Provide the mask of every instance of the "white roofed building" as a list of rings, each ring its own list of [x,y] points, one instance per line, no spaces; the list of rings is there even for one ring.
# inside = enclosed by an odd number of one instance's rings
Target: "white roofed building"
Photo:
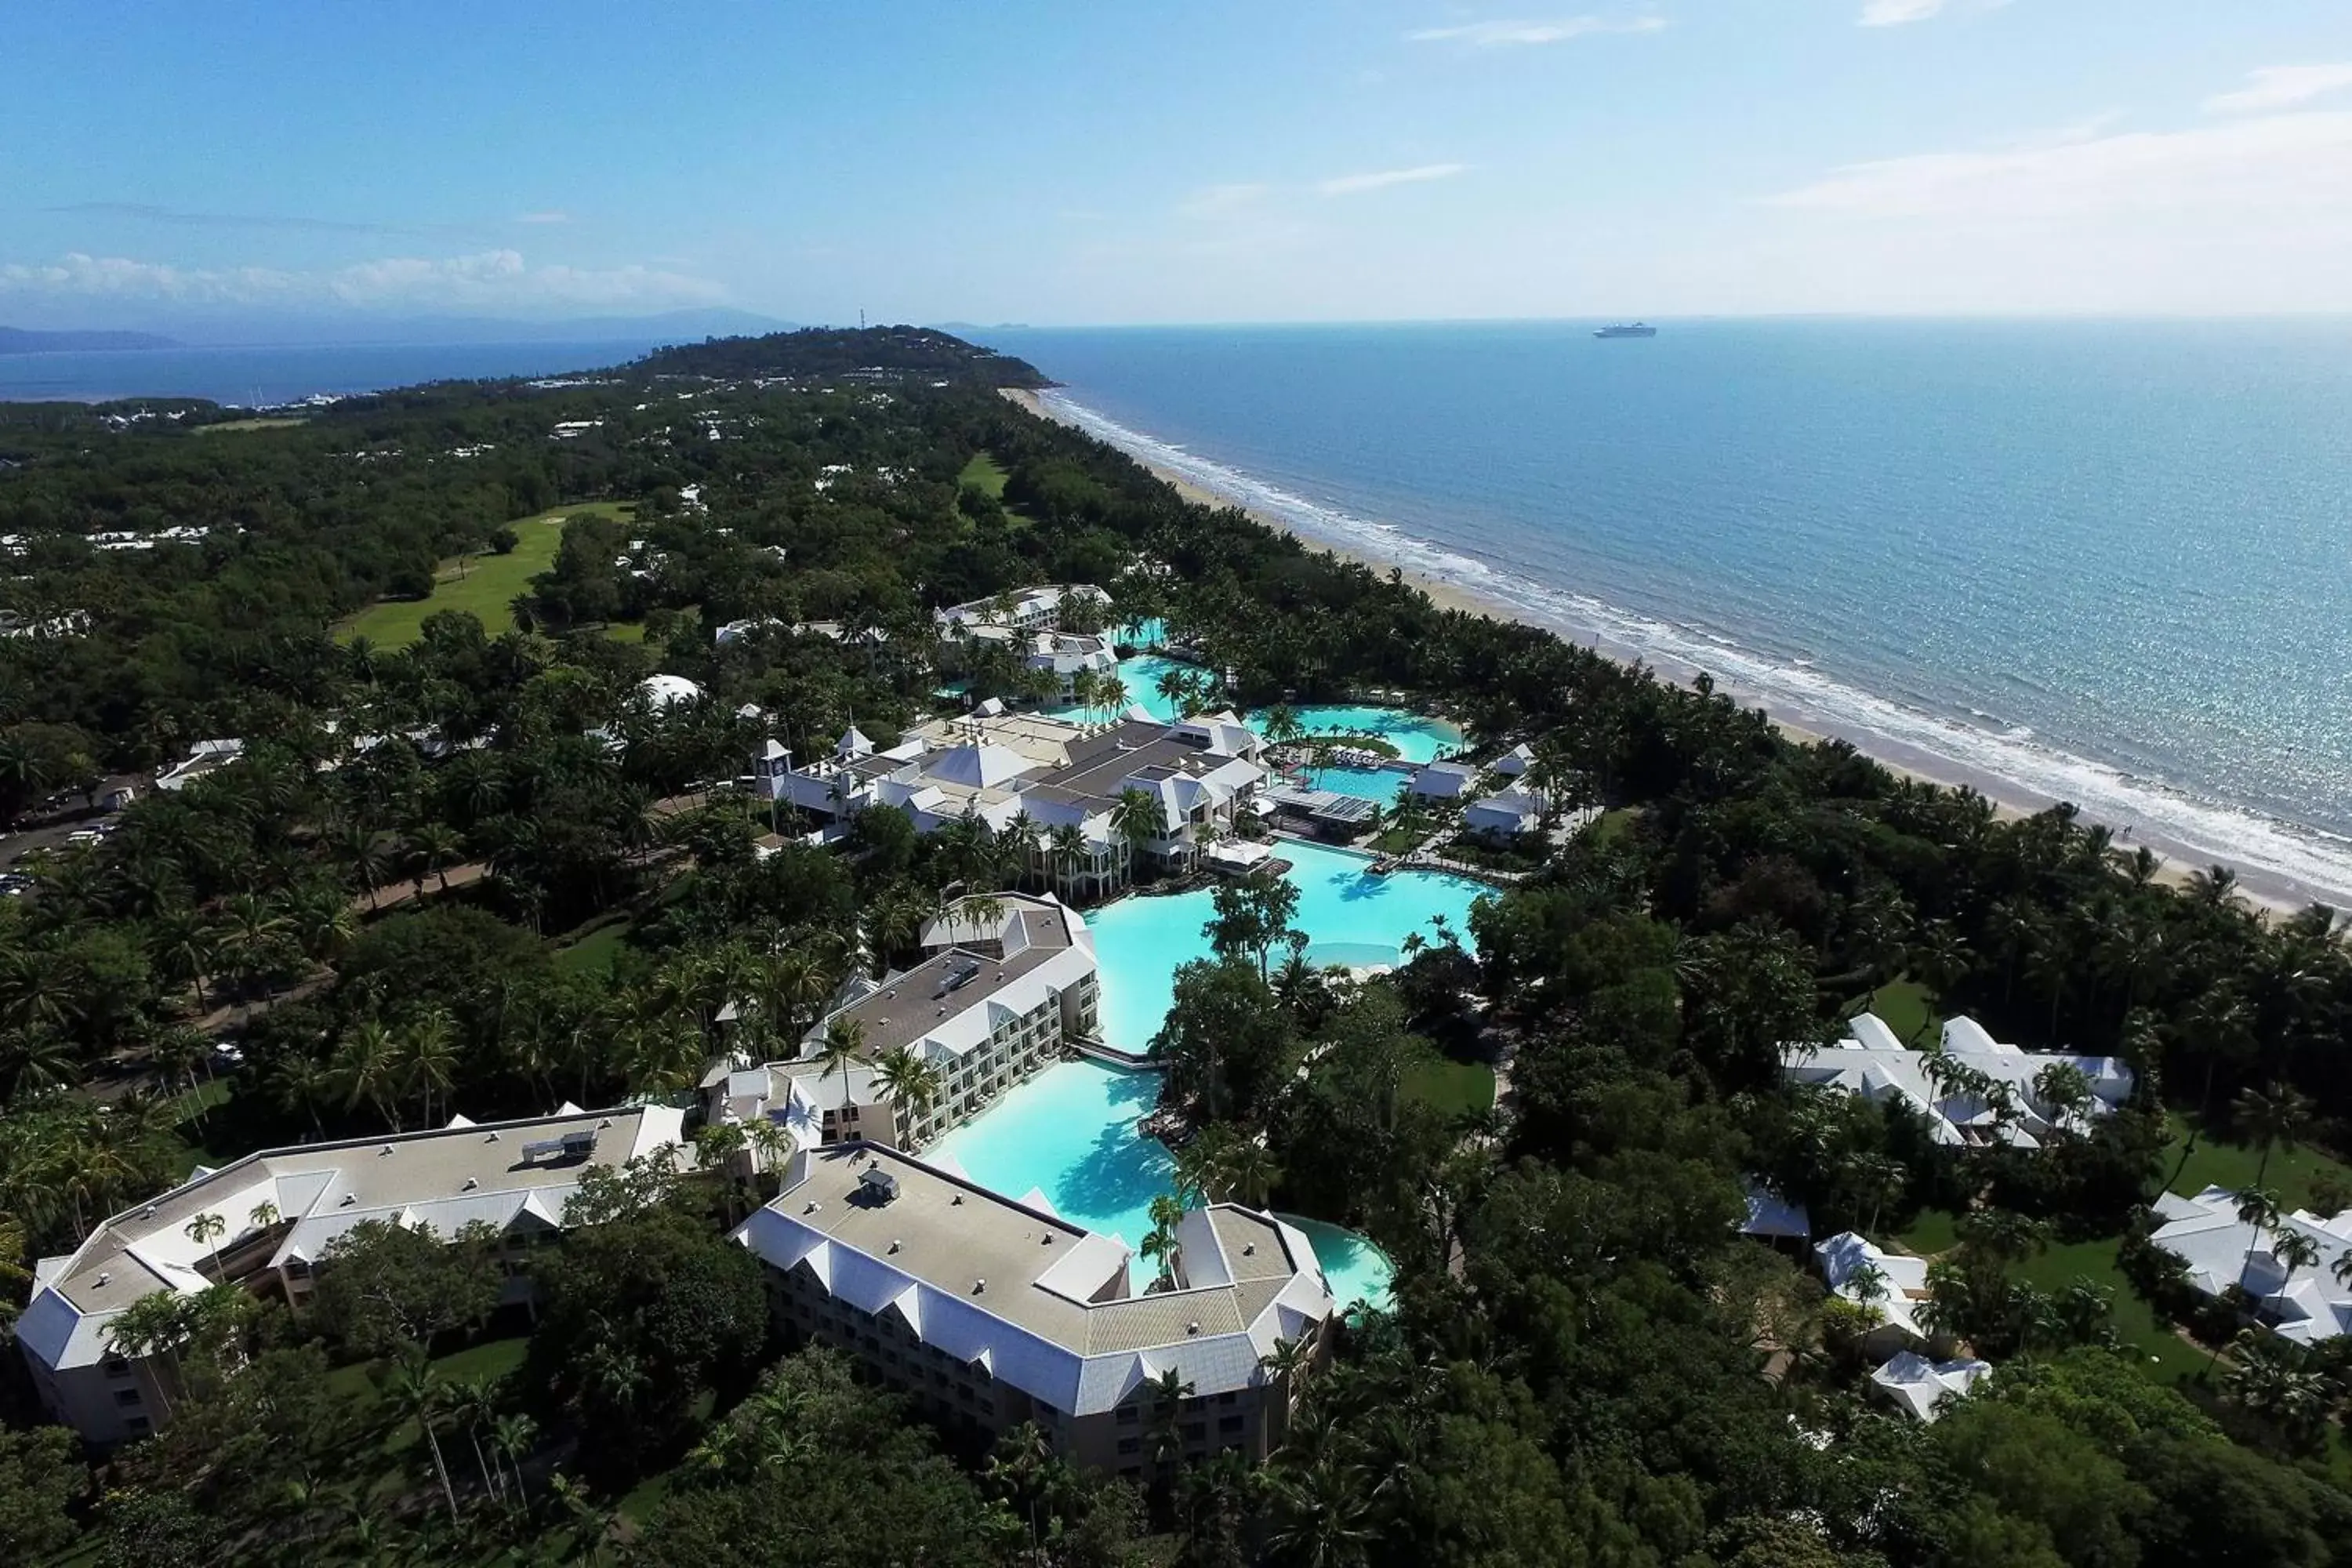
[[[918,1151],[1058,1058],[1066,1043],[1099,1037],[1100,986],[1093,940],[1082,917],[1051,897],[1010,892],[961,901],[923,931],[924,961],[877,981],[858,976],[804,1036],[799,1058],[759,1067],[740,1066],[705,1079],[711,1121],[745,1122],[763,1119],[778,1124],[803,1149],[863,1138]],[[901,1048],[933,1071],[939,1090],[929,1105],[894,1106],[873,1064]],[[814,1058],[836,1020],[855,1027],[863,1044],[862,1063],[828,1072]]]
[[[656,673],[640,681],[637,689],[656,710],[666,710],[678,705],[698,700],[702,695],[701,688],[695,682],[681,676]]]
[[[1018,631],[1055,630],[1060,627],[1065,604],[1083,600],[1107,609],[1110,596],[1100,588],[1088,584],[1039,584],[937,610],[933,616],[944,637],[962,637],[985,626],[1008,627]]]
[[[2239,1194],[2215,1185],[2191,1196],[2162,1193],[2153,1206],[2164,1223],[2152,1234],[2152,1242],[2184,1259],[2189,1282],[2201,1292],[2219,1298],[2235,1284],[2245,1291],[2256,1320],[2285,1339],[2308,1346],[2352,1331],[2352,1289],[2334,1272],[2336,1264],[2352,1249],[2352,1209],[2327,1218],[2302,1210],[2281,1217],[2276,1230],[2260,1228],[2238,1218]],[[2301,1236],[2317,1250],[2316,1263],[2289,1269],[2279,1256],[2279,1232]]]
[[[448,1237],[479,1221],[501,1235],[511,1300],[525,1299],[530,1286],[520,1267],[529,1248],[561,1230],[567,1201],[589,1168],[614,1168],[669,1147],[689,1163],[677,1109],[639,1108],[478,1125],[457,1121],[447,1129],[266,1151],[194,1175],[152,1201],[103,1221],[74,1252],[39,1260],[32,1298],[16,1325],[16,1336],[48,1413],[94,1444],[109,1445],[147,1434],[165,1417],[151,1368],[112,1344],[109,1327],[128,1307],[159,1291],[195,1292],[228,1282],[299,1305],[307,1300],[331,1242],[364,1220],[384,1220]],[[217,1216],[226,1227],[208,1244],[196,1242],[187,1227],[199,1215]]]
[[[1882,1321],[1863,1339],[1865,1352],[1877,1359],[1891,1355],[1901,1350],[1925,1344],[1929,1336],[1917,1321],[1917,1308],[1927,1300],[1927,1261],[1918,1257],[1887,1253],[1857,1233],[1845,1232],[1815,1245],[1814,1251],[1820,1270],[1832,1293],[1848,1301],[1875,1309]]]
[[[856,1143],[794,1154],[777,1196],[734,1233],[771,1269],[771,1308],[788,1333],[838,1347],[935,1415],[984,1436],[1034,1421],[1057,1454],[1075,1465],[1139,1479],[1152,1461],[1148,1440],[1160,1397],[1154,1382],[1171,1373],[1187,1389],[1171,1415],[1182,1458],[1192,1462],[1226,1450],[1260,1461],[1282,1437],[1296,1394],[1262,1363],[1286,1340],[1318,1360],[1337,1301],[1306,1236],[1266,1214],[1223,1204],[1188,1211],[1178,1226],[1174,1289],[1133,1296],[1126,1239],[1097,1235],[1060,1218],[1039,1194],[1016,1203],[943,1168],[876,1144]]]
[[[1945,1023],[1938,1050],[1911,1050],[1874,1015],[1864,1012],[1848,1021],[1849,1038],[1832,1046],[1791,1046],[1783,1052],[1783,1076],[1794,1082],[1859,1094],[1876,1102],[1901,1100],[1925,1117],[1937,1142],[1953,1147],[1979,1147],[1997,1142],[2033,1149],[2060,1129],[2076,1131],[2128,1100],[2135,1082],[2131,1069],[2118,1058],[2060,1053],[2034,1053],[1995,1040],[1972,1019],[1958,1016]],[[2047,1098],[2045,1075],[2059,1066],[2078,1071],[2089,1096],[2080,1110],[2065,1110]]]
[[[1904,1414],[1921,1423],[1932,1423],[1939,1416],[1947,1401],[1966,1396],[1979,1381],[1994,1371],[1990,1363],[1972,1357],[1936,1362],[1916,1352],[1904,1351],[1892,1357],[1870,1374],[1871,1382],[1881,1396]]]

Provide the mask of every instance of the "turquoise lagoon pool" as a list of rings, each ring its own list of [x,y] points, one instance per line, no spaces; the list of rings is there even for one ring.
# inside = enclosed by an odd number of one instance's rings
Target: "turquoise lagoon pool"
[[[1396,768],[1360,768],[1337,765],[1306,770],[1306,782],[1310,788],[1375,801],[1385,806],[1394,805],[1402,787],[1413,774]]]
[[[1278,1216],[1305,1234],[1315,1250],[1328,1284],[1342,1310],[1359,1301],[1386,1311],[1391,1307],[1392,1261],[1369,1238],[1326,1222],[1286,1214]]]
[[[1400,871],[1382,878],[1369,875],[1370,855],[1285,838],[1276,842],[1276,853],[1294,866],[1287,878],[1301,889],[1296,926],[1310,937],[1307,957],[1314,962],[1354,966],[1398,962],[1400,943],[1409,931],[1429,935],[1431,918],[1442,914],[1466,937],[1469,907],[1485,887],[1467,879],[1428,871]],[[1100,974],[1104,1038],[1117,1048],[1140,1054],[1161,1026],[1172,998],[1172,974],[1182,963],[1212,955],[1203,927],[1213,914],[1212,892],[1205,889],[1171,896],[1128,896],[1084,916],[1095,942]]]
[[[1081,1060],[1056,1063],[1011,1091],[997,1104],[928,1148],[923,1159],[951,1163],[976,1183],[1021,1201],[1035,1189],[1063,1218],[1137,1247],[1150,1229],[1149,1207],[1153,1196],[1173,1190],[1173,1163],[1163,1144],[1139,1134],[1137,1124],[1157,1100],[1158,1073]],[[1284,1215],[1307,1237],[1342,1307],[1360,1299],[1387,1306],[1390,1261],[1367,1239],[1324,1222]],[[1140,1292],[1156,1270],[1139,1257],[1130,1258],[1130,1287]]]
[[[1301,727],[1315,734],[1370,733],[1394,746],[1400,760],[1419,764],[1434,761],[1440,752],[1459,748],[1465,739],[1459,728],[1446,721],[1398,709],[1356,705],[1312,705],[1293,710]]]

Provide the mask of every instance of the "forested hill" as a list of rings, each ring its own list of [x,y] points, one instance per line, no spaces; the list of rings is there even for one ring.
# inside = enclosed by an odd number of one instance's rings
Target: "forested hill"
[[[813,328],[754,337],[721,338],[656,350],[638,363],[656,374],[740,377],[918,374],[1001,387],[1038,388],[1053,384],[1024,361],[974,345],[942,331],[908,325],[857,330]]]

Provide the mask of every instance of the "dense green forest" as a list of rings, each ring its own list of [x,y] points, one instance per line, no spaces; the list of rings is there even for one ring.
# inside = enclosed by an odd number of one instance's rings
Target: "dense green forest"
[[[132,805],[103,838],[35,852],[0,913],[0,1288],[20,1307],[33,1264],[191,1167],[272,1144],[676,1092],[695,1083],[735,1001],[751,1049],[798,1037],[852,965],[908,958],[946,888],[1017,879],[1024,849],[973,826],[922,837],[887,807],[859,817],[845,853],[753,842],[774,825],[724,789],[764,736],[821,748],[852,721],[881,742],[936,709],[930,610],[1033,582],[1100,583],[1120,620],[1158,615],[1259,703],[1346,698],[1377,685],[1441,702],[1483,748],[1531,742],[1550,778],[1603,816],[1388,978],[1358,984],[1280,960],[1285,911],[1227,901],[1215,960],[1186,968],[1158,1047],[1196,1183],[1367,1229],[1400,1263],[1397,1308],[1353,1325],[1269,1467],[1163,1465],[1142,1488],[1072,1473],[1026,1434],[968,1453],[821,1352],[772,1342],[753,1264],[722,1232],[758,1194],[646,1168],[591,1195],[612,1222],[571,1232],[541,1267],[544,1306],[526,1335],[492,1319],[480,1252],[362,1236],[310,1310],[211,1301],[153,1331],[176,1350],[173,1424],[94,1466],[0,1373],[0,1559],[146,1563],[298,1561],[1485,1565],[2320,1564],[2352,1560],[2343,1355],[2245,1341],[2145,1246],[2150,1198],[2224,1149],[2338,1206],[2352,978],[2331,910],[2263,918],[2217,872],[2179,891],[2067,809],[2005,821],[1982,798],[1901,779],[1842,744],[1798,745],[1719,693],[1675,687],[1537,631],[1441,609],[1411,586],[1177,494],[1115,450],[1020,411],[996,389],[1044,384],[1034,368],[930,332],[881,329],[695,344],[551,384],[452,384],[406,389],[276,424],[187,403],[0,406],[0,610],[60,633],[0,638],[0,826],[77,822],[102,778],[164,766],[200,739],[243,739],[237,763]],[[2042,1151],[1941,1149],[1905,1113],[1785,1086],[1780,1052],[1893,996],[2028,1045],[2120,1055],[2139,1075],[2134,1103]],[[1749,1173],[1811,1207],[1814,1228],[1922,1241],[1941,1321],[2001,1369],[1932,1426],[1903,1422],[1864,1397],[1855,1317],[1789,1258],[1735,1233]],[[527,526],[562,528],[547,567],[504,601],[427,614],[413,644],[377,647],[353,619],[379,601],[456,598]],[[1401,1090],[1444,1057],[1507,1063],[1513,1095],[1496,1113],[1462,1117]],[[701,700],[657,706],[639,688],[656,670],[698,682]],[[1017,671],[981,665],[971,692],[1016,691]],[[960,479],[983,454],[1003,493]]]

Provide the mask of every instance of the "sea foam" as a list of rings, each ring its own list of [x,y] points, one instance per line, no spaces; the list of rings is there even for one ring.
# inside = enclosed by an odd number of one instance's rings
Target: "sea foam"
[[[1722,688],[1794,724],[1839,736],[1926,774],[1973,785],[1994,798],[2032,808],[2063,800],[2126,834],[2126,846],[2143,844],[2192,864],[2224,863],[2241,871],[2250,889],[2284,902],[2352,903],[2352,838],[2222,802],[2068,752],[2020,725],[2005,725],[1978,710],[1942,715],[1848,684],[1808,659],[1774,658],[1713,629],[1635,613],[1430,542],[1277,487],[1192,451],[1131,428],[1058,391],[1040,396],[1053,415],[1141,460],[1241,505],[1278,520],[1303,536],[1389,563],[1458,589],[1512,615],[1685,679],[1703,669]]]

